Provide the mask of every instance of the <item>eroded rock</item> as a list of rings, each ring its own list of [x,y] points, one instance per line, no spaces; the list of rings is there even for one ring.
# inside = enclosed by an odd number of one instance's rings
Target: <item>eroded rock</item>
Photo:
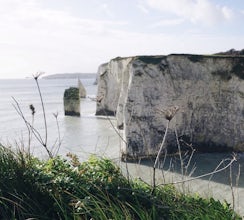
[[[78,84],[79,94],[80,98],[86,98],[86,90],[80,79],[78,79]]]
[[[199,151],[208,152],[239,151],[244,151],[244,56],[222,56],[218,55],[212,56],[193,55],[183,54],[177,54],[166,56],[141,56],[126,58],[117,58],[100,67],[100,76],[98,84],[98,94],[101,98],[97,105],[97,114],[104,114],[104,112],[114,113],[117,118],[119,128],[124,128],[124,138],[127,143],[123,146],[122,154],[131,157],[140,157],[156,155],[163,137],[167,121],[163,115],[159,113],[158,109],[166,109],[171,106],[179,106],[179,110],[174,118],[170,122],[169,132],[165,144],[169,152],[174,152],[177,148],[175,133],[176,128],[183,149],[192,146]]]
[[[70,87],[70,88],[65,90],[63,99],[64,103],[64,111],[65,115],[74,116],[80,116],[80,104],[79,89],[75,87]]]
[[[103,64],[99,66],[98,73],[99,77],[98,78],[98,87],[97,100],[96,115],[115,115],[119,115],[124,111],[120,108],[124,105],[125,100],[125,96],[127,93],[129,74],[128,64],[129,64],[132,58],[121,58],[119,57],[112,60],[108,63]],[[123,116],[122,115],[117,118],[122,120]],[[123,122],[119,120],[118,124],[123,124]]]

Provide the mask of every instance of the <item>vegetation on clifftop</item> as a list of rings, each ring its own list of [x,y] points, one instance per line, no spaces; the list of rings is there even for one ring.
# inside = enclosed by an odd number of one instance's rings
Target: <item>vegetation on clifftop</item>
[[[79,94],[79,89],[76,87],[70,87],[70,88],[65,90],[64,95],[64,99],[69,100],[78,100],[80,99]]]
[[[154,65],[161,64],[159,63],[163,60],[161,59],[165,59],[166,56],[138,56],[137,58],[141,61],[148,64],[156,64]]]
[[[212,198],[206,199],[197,196],[185,195],[177,192],[172,185],[157,188],[152,191],[152,187],[138,180],[129,180],[122,175],[120,169],[109,159],[92,156],[88,161],[81,163],[75,155],[69,154],[66,160],[58,156],[42,161],[20,151],[16,153],[0,145],[0,219],[94,219],[143,219],[147,220],[154,219],[156,220],[165,219],[241,219],[234,212],[227,203],[222,204]]]

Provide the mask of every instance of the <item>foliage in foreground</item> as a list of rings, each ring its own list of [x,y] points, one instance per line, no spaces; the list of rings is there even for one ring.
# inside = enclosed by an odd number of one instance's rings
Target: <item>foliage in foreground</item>
[[[111,160],[98,158],[93,156],[86,162],[80,163],[77,157],[71,154],[69,155],[67,160],[60,157],[56,157],[45,161],[26,155],[22,152],[14,153],[10,150],[4,147],[0,147],[0,219],[73,219],[77,220],[94,219],[114,219],[118,220],[142,219],[148,220],[153,219],[157,220],[166,219],[240,219],[226,203],[222,204],[212,198],[206,199],[195,196],[184,195],[176,191],[173,186],[160,187],[155,190],[151,187],[140,181],[129,181],[121,174],[120,170]]]

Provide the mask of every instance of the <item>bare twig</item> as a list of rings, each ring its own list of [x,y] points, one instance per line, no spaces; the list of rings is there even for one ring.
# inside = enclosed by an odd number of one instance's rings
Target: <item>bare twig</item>
[[[41,135],[38,131],[38,130],[35,129],[32,124],[29,123],[26,119],[20,107],[18,102],[17,101],[14,97],[12,97],[13,101],[14,99],[15,105],[12,106],[14,107],[16,111],[20,116],[23,120],[26,125],[27,129],[32,132],[39,143],[44,147],[48,154],[51,159],[53,156],[52,154],[47,147],[44,142]]]
[[[34,135],[37,140],[45,149],[48,154],[49,158],[53,158],[53,156],[52,152],[48,149],[47,144],[47,123],[45,110],[42,95],[39,84],[38,79],[43,73],[41,72],[34,75],[33,76],[34,78],[37,86],[40,98],[42,107],[43,115],[45,130],[45,139],[43,139],[40,133],[33,127],[35,110],[34,106],[32,105],[29,106],[31,111],[32,111],[32,123],[29,123],[26,119],[17,101],[14,97],[12,97],[15,103],[14,107],[17,112],[24,121],[28,130],[29,138],[28,152],[29,150],[30,152],[30,147],[32,134]]]
[[[233,159],[226,159],[221,162],[221,163],[224,162],[229,161],[229,163],[225,166],[222,168],[216,170],[216,168],[214,171],[207,173],[194,177],[186,179],[179,181],[177,181],[169,183],[163,183],[158,185],[158,186],[163,185],[179,184],[180,183],[187,182],[202,178],[208,176],[221,172],[225,170],[233,164],[236,160],[236,158],[234,154],[232,158]]]
[[[31,131],[34,135],[38,141],[39,143],[43,145],[43,141],[41,136],[39,132],[27,121],[20,107],[18,102],[17,101],[14,97],[12,97],[13,101],[14,99],[15,105],[12,106],[14,107],[16,111],[24,121],[26,125],[28,130],[30,129]]]
[[[45,138],[44,145],[47,146],[47,133],[48,135],[47,129],[47,125],[46,114],[43,100],[42,95],[39,84],[38,79],[43,73],[44,75],[44,72],[38,72],[40,73],[35,73],[37,74],[32,76],[34,77],[38,90],[38,91],[40,98],[42,107],[43,115],[45,130]]]
[[[31,125],[33,128],[34,124],[34,120],[35,112],[35,108],[31,103],[29,107],[30,108],[32,115],[32,120]],[[29,134],[28,149],[29,154],[30,154],[30,150],[32,137],[33,132],[30,132],[30,129],[28,129]]]
[[[156,167],[160,156],[163,149],[164,143],[166,139],[168,129],[169,125],[169,121],[170,122],[168,119],[166,129],[164,135],[163,140],[160,147],[156,158],[154,163],[153,170],[153,180],[152,178],[153,184],[153,192],[156,186],[156,176],[155,178],[156,172]]]
[[[236,207],[237,205],[237,210],[236,211],[240,210],[239,209],[239,182],[240,178],[241,166],[242,165],[238,164],[238,172],[236,178],[236,191],[237,199],[237,203]]]
[[[152,193],[154,192],[156,185],[156,176],[155,178],[156,172],[156,167],[159,159],[162,152],[163,148],[166,138],[169,126],[169,124],[172,119],[175,115],[179,109],[179,107],[177,106],[173,106],[166,109],[156,109],[156,113],[157,112],[164,115],[164,116],[167,121],[166,129],[164,135],[163,139],[161,144],[157,155],[154,163],[153,170],[153,177],[152,182],[153,188]]]
[[[158,162],[160,155],[163,149],[163,148],[166,138],[169,126],[170,121],[168,119],[167,123],[166,128],[164,135],[163,140],[161,144],[156,158],[154,163],[154,167],[155,169]]]
[[[177,143],[178,149],[180,160],[180,165],[182,178],[183,180],[184,174],[184,163],[181,152],[181,147],[179,142],[178,135],[176,127],[175,128],[175,134]]]
[[[235,195],[233,185],[233,180],[232,169],[232,165],[230,165],[229,169],[230,167],[230,172],[229,177],[230,185],[232,197],[232,207],[234,211],[235,209]]]
[[[188,171],[189,168],[191,164],[192,158],[195,152],[195,148],[194,150],[193,147],[190,155],[190,159],[189,157],[186,167],[185,165],[185,173],[183,174],[187,175]],[[192,167],[193,167],[190,173],[189,174],[190,177],[194,172],[196,168],[196,164],[194,163]]]
[[[60,130],[58,119],[58,112],[54,113],[53,114],[54,118],[55,117],[58,133],[58,145],[56,151],[53,150],[53,155],[57,155],[59,151],[60,147],[62,143],[61,141]],[[55,144],[54,145],[55,147]]]

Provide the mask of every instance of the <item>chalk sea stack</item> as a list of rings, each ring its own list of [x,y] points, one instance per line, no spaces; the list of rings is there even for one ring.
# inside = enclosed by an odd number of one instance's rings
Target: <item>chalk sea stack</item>
[[[166,109],[171,106],[178,106],[179,110],[175,116],[171,121],[165,145],[170,153],[177,150],[177,145],[174,131],[176,128],[182,149],[187,149],[190,145],[200,152],[211,152],[244,151],[244,56],[235,52],[234,56],[227,54],[208,55],[174,54],[166,56],[140,56],[123,58],[118,57],[100,66],[98,70],[99,74],[97,95],[98,99],[96,113],[98,115],[115,115],[117,119],[117,127],[124,130],[124,139],[127,143],[123,145],[122,155],[133,158],[135,157],[156,156],[165,131],[167,121],[163,115],[159,114],[157,110],[162,109]]]
[[[65,115],[70,116],[80,116],[80,102],[79,89],[75,87],[71,87],[65,90],[63,99],[64,103],[64,111]]]
[[[86,98],[86,90],[80,79],[78,79],[78,84],[79,94],[80,98]]]

